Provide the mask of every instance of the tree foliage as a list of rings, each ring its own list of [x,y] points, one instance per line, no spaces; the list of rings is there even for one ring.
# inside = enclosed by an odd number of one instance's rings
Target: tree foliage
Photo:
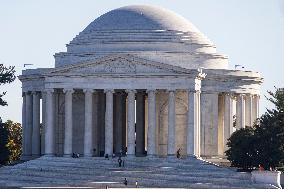
[[[8,131],[5,126],[4,128],[4,122],[3,124],[0,118],[0,165],[5,163],[8,162],[9,158],[9,151],[7,146],[6,145],[8,142]]]
[[[261,164],[267,169],[270,167],[275,167],[284,162],[284,92],[276,88],[276,92],[268,92],[270,96],[268,99],[270,101],[275,105],[275,108],[270,110],[267,109],[266,113],[262,115],[253,127],[247,127],[239,130],[232,134],[232,135],[229,139],[227,144],[229,148],[225,153],[226,153],[228,160],[230,160],[233,166],[240,167],[247,169],[251,168],[256,167]]]
[[[4,123],[1,124],[0,131],[1,138],[0,139],[0,163],[3,164],[8,163],[19,160],[20,159],[22,142],[22,127],[20,123],[16,123],[10,120],[9,120]]]
[[[14,81],[16,77],[15,74],[15,70],[14,68],[16,67],[12,66],[6,67],[2,64],[0,64],[0,86],[5,84],[10,83]],[[3,98],[3,97],[6,93],[6,91],[0,93],[0,106],[6,106],[8,105],[6,101]]]
[[[239,130],[238,130],[232,134],[228,141],[227,145],[228,145],[229,149],[226,153],[228,160],[230,160],[233,166],[240,167],[247,169],[251,168],[251,165],[254,165],[255,156],[257,152],[256,153],[255,146],[255,138],[253,137],[254,133],[254,129],[250,127],[246,127]]]

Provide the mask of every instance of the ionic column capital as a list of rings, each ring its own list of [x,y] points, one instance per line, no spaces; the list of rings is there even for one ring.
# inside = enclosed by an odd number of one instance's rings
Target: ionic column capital
[[[169,93],[175,93],[176,91],[176,89],[167,89],[166,91]]]
[[[49,93],[54,93],[54,89],[44,89],[44,92]]]
[[[31,94],[34,95],[38,95],[39,93],[39,91],[31,91]]]
[[[83,92],[86,93],[92,93],[97,92],[93,89],[83,89]]]
[[[196,90],[188,89],[188,91],[187,89],[188,93],[199,93],[200,95],[201,91],[200,90]]]
[[[74,93],[74,90],[71,88],[65,88],[67,89],[63,89],[63,93],[70,94]]]
[[[104,93],[114,93],[115,92],[114,89],[104,89]]]
[[[130,93],[135,93],[133,94],[137,93],[137,91],[133,89],[128,89],[124,91],[129,94]]]
[[[155,89],[147,89],[146,92],[147,94],[152,93],[156,93],[158,91]]]
[[[237,93],[236,96],[239,97],[245,97],[247,95],[243,93]]]

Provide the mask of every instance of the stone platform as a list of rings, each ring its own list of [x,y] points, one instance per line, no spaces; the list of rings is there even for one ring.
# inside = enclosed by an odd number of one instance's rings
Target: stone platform
[[[72,158],[56,157],[43,157],[13,166],[8,166],[0,168],[0,188],[5,187],[30,187],[75,186],[89,188],[93,187],[98,188],[108,186],[117,188],[121,187],[126,188],[123,184],[124,177],[128,180],[128,187],[134,187],[137,180],[139,188],[146,187],[152,188],[156,187],[173,188],[192,188],[196,189],[215,188],[229,188],[233,189],[250,188],[274,188],[274,186],[262,184],[252,184],[250,173],[241,173],[229,168],[222,168],[200,160],[194,159],[184,159],[186,160],[172,159],[154,158],[148,159],[144,157],[128,158],[125,159],[125,167],[118,167],[117,158],[108,160],[103,158],[80,158],[76,159]]]

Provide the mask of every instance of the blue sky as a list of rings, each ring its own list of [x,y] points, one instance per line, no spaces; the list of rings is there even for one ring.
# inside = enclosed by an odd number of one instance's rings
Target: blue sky
[[[229,56],[229,67],[233,69],[235,64],[239,64],[244,65],[246,70],[251,70],[261,72],[265,80],[261,93],[261,113],[264,113],[266,107],[272,107],[264,98],[267,90],[273,90],[273,86],[284,87],[284,52],[283,48],[284,40],[284,0],[172,0],[159,0],[153,1],[131,0],[107,0],[103,1],[93,0],[82,0],[78,1],[66,0],[50,0],[46,1],[30,0],[9,0],[11,1],[0,0],[0,63],[7,65],[16,65],[17,75],[20,74],[24,64],[34,64],[28,68],[54,67],[54,60],[53,55],[57,52],[66,51],[65,45],[70,41],[92,21],[102,14],[108,11],[125,5],[142,4],[147,4],[161,6],[169,9],[183,16],[189,20],[215,44],[219,53],[223,53]],[[17,79],[13,84],[1,86],[0,92],[6,90],[9,92],[5,98],[9,102],[9,107],[0,107],[0,115],[4,121],[8,119],[15,121],[21,122],[21,83]]]

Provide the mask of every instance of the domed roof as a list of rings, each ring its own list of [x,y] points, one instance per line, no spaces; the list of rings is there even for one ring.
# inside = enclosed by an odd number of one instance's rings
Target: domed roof
[[[84,61],[91,60],[111,54],[130,54],[134,56],[166,64],[173,64],[181,67],[190,69],[202,67],[206,68],[223,69],[228,67],[227,57],[216,53],[216,46],[191,23],[183,17],[171,11],[159,7],[144,5],[135,5],[123,7],[109,11],[93,21],[68,44],[66,53],[59,53],[55,55],[56,61],[56,66],[59,66],[72,63],[79,63]]]
[[[169,10],[159,7],[144,5],[135,5],[131,6],[127,6],[116,9],[113,10],[104,14],[92,22],[84,31],[101,30],[113,30],[111,29],[120,30],[171,30],[187,32],[199,32],[199,30],[191,23],[183,17]]]

